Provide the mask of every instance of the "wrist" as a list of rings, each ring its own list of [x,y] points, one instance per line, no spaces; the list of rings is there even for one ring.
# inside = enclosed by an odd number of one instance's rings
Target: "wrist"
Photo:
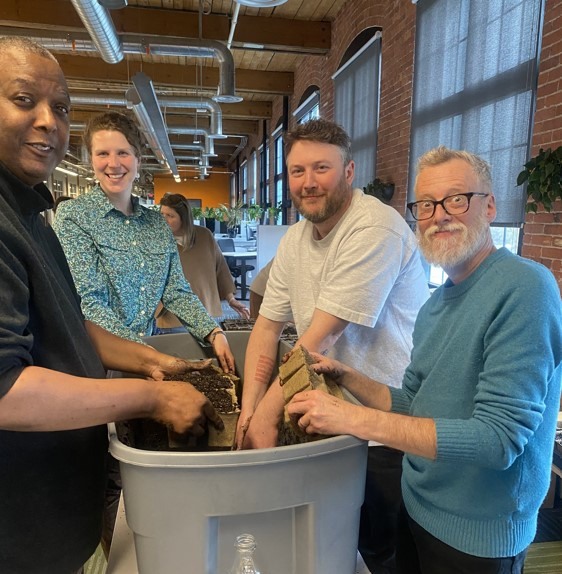
[[[212,345],[214,344],[215,340],[218,335],[226,336],[225,332],[222,329],[218,328],[214,330],[213,330],[209,336],[207,337],[207,341]]]

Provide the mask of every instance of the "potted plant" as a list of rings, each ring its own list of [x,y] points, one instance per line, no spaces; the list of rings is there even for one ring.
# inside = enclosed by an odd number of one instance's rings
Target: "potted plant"
[[[219,205],[218,211],[222,220],[226,222],[229,236],[235,237],[238,231],[238,229],[243,217],[243,204],[241,200],[239,200],[232,206],[228,206],[224,204]]]
[[[269,205],[267,208],[267,214],[269,218],[273,218],[274,221],[276,221],[279,215],[282,211],[282,202],[278,202],[277,206]]]
[[[539,204],[542,204],[547,212],[551,211],[553,203],[557,200],[562,199],[562,145],[554,150],[550,148],[545,150],[540,148],[539,153],[525,164],[524,170],[520,172],[517,178],[517,186],[527,183],[526,193],[530,201],[526,205],[526,211],[536,213]]]
[[[203,211],[201,207],[191,207],[192,215],[194,220],[197,221],[203,219],[204,215],[203,216]]]
[[[205,221],[205,225],[210,231],[215,232],[215,221],[217,218],[217,209],[210,207],[205,207],[202,211],[202,215]]]
[[[394,194],[395,188],[395,184],[392,182],[384,182],[378,178],[375,178],[372,182],[368,183],[363,189],[364,193],[375,197],[384,203],[389,205]]]
[[[261,205],[252,203],[247,206],[247,211],[248,217],[250,221],[255,221],[260,222],[265,210]]]

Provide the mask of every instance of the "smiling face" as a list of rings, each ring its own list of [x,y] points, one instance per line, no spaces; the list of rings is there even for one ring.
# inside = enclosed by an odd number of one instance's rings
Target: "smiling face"
[[[53,60],[39,55],[11,48],[0,54],[0,68],[3,72],[0,76],[0,162],[14,175],[23,182],[31,186],[46,180],[63,158],[68,147],[69,135],[69,119],[70,101],[65,80],[59,65]]]
[[[139,161],[132,146],[121,132],[112,130],[101,130],[92,134],[91,141],[91,159],[95,177],[99,182],[102,189],[110,201],[117,196],[125,196],[130,197],[134,180],[138,173]]]
[[[171,230],[173,235],[177,236],[181,234],[182,222],[180,216],[175,209],[167,206],[161,205],[161,213],[166,221]]]
[[[436,206],[435,213],[431,218],[417,222],[417,234],[421,250],[428,261],[445,269],[454,281],[454,276],[463,277],[477,266],[493,246],[489,229],[489,225],[495,217],[496,212],[494,195],[489,195],[485,197],[473,196],[467,212],[455,215],[448,214],[441,205]],[[415,193],[417,201],[427,199],[437,201],[454,194],[473,192],[489,193],[487,189],[483,189],[470,165],[465,160],[453,159],[444,163],[424,168],[419,174],[416,180]]]
[[[307,219],[315,224],[327,224],[330,229],[337,223],[351,202],[352,194],[351,184],[354,176],[354,164],[352,160],[345,167],[340,149],[336,145],[303,140],[294,143],[287,159],[290,192],[292,200],[299,212]]]

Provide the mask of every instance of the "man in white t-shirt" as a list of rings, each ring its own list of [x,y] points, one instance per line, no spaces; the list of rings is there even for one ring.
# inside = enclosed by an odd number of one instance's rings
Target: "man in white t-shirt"
[[[349,137],[341,127],[321,118],[301,125],[284,135],[291,199],[304,219],[289,228],[278,247],[258,317],[249,341],[245,358],[244,387],[237,441],[238,448],[261,448],[275,445],[284,402],[278,379],[269,385],[276,358],[278,340],[286,321],[295,321],[299,338],[298,343],[310,350],[325,353],[388,385],[399,387],[410,356],[413,326],[419,309],[428,297],[427,281],[422,267],[415,237],[401,216],[392,208],[352,187],[354,168]],[[370,448],[365,499],[362,515],[359,548],[369,568],[378,572],[393,572],[395,525],[400,501],[401,452],[379,446]]]

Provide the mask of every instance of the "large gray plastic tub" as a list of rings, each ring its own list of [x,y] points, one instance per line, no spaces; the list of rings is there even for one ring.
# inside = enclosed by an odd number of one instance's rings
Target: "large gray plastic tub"
[[[353,574],[355,569],[360,508],[363,500],[366,465],[367,443],[348,436],[336,437],[300,445],[239,452],[157,452],[130,448],[120,441],[112,424],[110,452],[120,461],[127,521],[134,535],[139,574],[227,574],[234,558],[234,543],[237,535],[247,532],[254,535],[257,543],[256,560],[263,574]],[[205,353],[189,334],[150,337],[149,343],[159,350],[188,358],[203,357]],[[239,368],[243,368],[243,357],[249,333],[237,332],[227,334]]]

